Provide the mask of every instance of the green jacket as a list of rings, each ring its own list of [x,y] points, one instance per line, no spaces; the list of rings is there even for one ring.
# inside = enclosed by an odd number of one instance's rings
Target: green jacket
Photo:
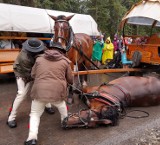
[[[28,82],[31,78],[31,71],[33,66],[35,62],[35,56],[33,56],[24,49],[22,49],[18,56],[13,65],[14,72],[16,77],[21,77],[25,79],[27,81],[28,79]]]
[[[99,42],[101,41],[96,41],[93,47],[92,58],[93,61],[101,61],[102,57],[102,53],[103,43]]]

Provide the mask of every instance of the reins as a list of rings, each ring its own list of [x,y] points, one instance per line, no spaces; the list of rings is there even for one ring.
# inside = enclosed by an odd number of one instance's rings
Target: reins
[[[76,44],[72,47],[76,50],[77,50],[80,55],[85,57],[88,61],[98,69],[101,69],[92,61],[91,60],[80,48],[81,47],[78,47],[76,43],[73,44]],[[81,45],[80,44],[80,46],[81,46]]]
[[[133,110],[128,112],[127,112],[125,117],[134,118],[136,119],[149,117],[149,113],[145,111],[141,110]],[[127,115],[133,112],[140,112],[145,114],[143,115],[139,116],[135,116]]]

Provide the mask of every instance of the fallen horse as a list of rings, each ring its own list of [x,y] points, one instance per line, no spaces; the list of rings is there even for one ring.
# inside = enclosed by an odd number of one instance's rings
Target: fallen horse
[[[141,77],[132,76],[128,76],[126,77],[122,77],[114,80],[106,84],[105,83],[99,86],[92,87],[88,87],[84,88],[82,96],[89,109],[83,109],[79,111],[80,112],[74,114],[70,114],[62,123],[64,128],[81,127],[95,127],[98,125],[117,125],[119,118],[123,116],[125,108],[130,107],[143,107],[159,105],[160,103],[160,79],[156,77],[151,76]]]

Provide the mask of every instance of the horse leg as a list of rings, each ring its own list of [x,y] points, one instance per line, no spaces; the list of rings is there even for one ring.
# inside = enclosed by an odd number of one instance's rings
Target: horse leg
[[[83,75],[82,78],[82,86],[83,88],[89,86],[87,84],[87,80],[88,76],[87,75]]]
[[[67,104],[69,105],[73,104],[73,100],[74,102],[73,97],[73,86],[71,85],[68,86],[68,91]],[[71,65],[72,70],[76,71],[74,70],[74,68],[75,70],[74,65],[72,62]],[[73,84],[74,86],[74,83]]]
[[[82,78],[82,87],[84,88],[88,86],[87,83],[88,79],[88,75],[86,74],[87,75],[83,75]],[[84,65],[82,69],[84,70],[87,70],[91,68],[91,65],[89,61],[87,59],[85,62],[85,68]]]
[[[77,85],[76,83],[78,82],[75,82],[75,77],[77,78],[77,76],[76,76],[74,77],[74,81],[73,85],[69,86],[68,89],[68,94],[67,103],[68,105],[72,105],[75,101],[75,98],[72,96],[76,93],[77,94],[81,93],[80,90],[82,89],[78,88],[77,88],[76,84]]]
[[[67,104],[71,105],[72,103],[73,105],[74,100],[74,96],[73,98],[74,93],[80,93],[79,90],[79,84],[81,84],[79,76],[74,76],[74,81],[72,86],[70,85],[68,89],[68,94],[69,92],[67,100]],[[72,69],[75,71],[78,71],[78,69],[76,65],[72,65]]]
[[[73,95],[77,87],[77,79],[78,81],[77,76],[74,76],[74,78],[73,85],[70,85],[68,88],[68,93],[67,104],[69,105],[73,104],[74,100]],[[77,66],[75,65],[73,64],[75,63],[71,63],[71,66],[72,70],[76,72],[77,70]]]
[[[74,87],[70,86],[68,88],[68,93],[67,104],[69,105],[73,104],[74,101],[73,96],[73,88]]]

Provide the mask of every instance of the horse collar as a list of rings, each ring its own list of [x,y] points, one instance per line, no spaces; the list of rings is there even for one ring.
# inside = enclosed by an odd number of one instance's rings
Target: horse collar
[[[109,106],[113,106],[116,107],[119,112],[122,112],[123,110],[122,104],[118,97],[114,96],[115,95],[110,94],[107,92],[103,91],[99,93],[100,92],[96,91],[90,94],[85,94],[86,97],[90,99],[94,99],[105,104]]]
[[[115,87],[121,91],[124,95],[125,96],[126,104],[127,105],[131,104],[131,97],[129,92],[123,87],[117,84],[113,84],[113,87]]]
[[[104,83],[100,85],[98,89],[99,91],[100,87],[101,87],[105,85],[108,86],[112,86],[116,88],[121,91],[124,95],[124,96],[126,103],[125,105],[128,105],[132,103],[131,100],[131,95],[130,94],[125,88],[120,85],[116,84],[110,84]],[[111,95],[119,99],[120,100],[118,97],[112,94]],[[109,94],[108,91],[107,93]],[[105,90],[104,92],[106,92]]]

